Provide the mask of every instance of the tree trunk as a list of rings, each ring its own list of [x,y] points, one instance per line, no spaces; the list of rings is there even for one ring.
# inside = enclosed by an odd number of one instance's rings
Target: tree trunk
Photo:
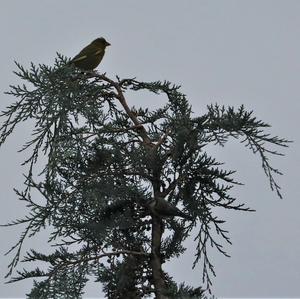
[[[161,239],[163,231],[163,224],[161,218],[158,217],[154,215],[152,217],[152,250],[151,263],[153,279],[153,283],[155,288],[155,291],[156,299],[165,299],[169,298],[165,296],[166,290],[166,286],[164,277],[163,272],[161,266],[161,255],[160,251],[161,247]]]

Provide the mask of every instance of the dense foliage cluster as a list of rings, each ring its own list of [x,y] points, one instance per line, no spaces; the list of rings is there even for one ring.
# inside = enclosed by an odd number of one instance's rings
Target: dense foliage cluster
[[[47,262],[47,269],[21,270],[10,281],[35,278],[34,286],[27,298],[81,298],[86,283],[91,277],[102,284],[107,298],[142,298],[155,293],[158,298],[204,298],[203,290],[211,285],[210,273],[215,274],[208,252],[211,245],[227,256],[221,240],[230,243],[228,233],[222,227],[223,220],[214,215],[214,207],[246,211],[251,211],[230,195],[231,188],[238,183],[232,177],[233,171],[223,169],[221,164],[205,150],[209,144],[225,145],[230,138],[238,139],[254,153],[258,153],[262,161],[262,165],[273,189],[280,195],[280,189],[273,176],[280,172],[269,164],[269,155],[278,154],[271,146],[287,146],[287,140],[268,135],[263,130],[270,126],[257,119],[242,106],[237,109],[215,105],[208,106],[206,114],[194,116],[185,95],[180,92],[179,87],[167,82],[140,82],[135,79],[112,79],[94,72],[83,73],[71,66],[66,66],[67,59],[59,55],[54,66],[32,65],[28,71],[18,64],[17,76],[26,81],[26,85],[12,86],[8,94],[18,99],[2,112],[3,123],[1,128],[0,144],[4,143],[15,127],[25,121],[33,122],[34,127],[31,136],[22,149],[30,154],[24,164],[28,165],[24,190],[15,190],[20,200],[25,201],[29,211],[28,215],[8,225],[25,224],[25,229],[16,245],[10,250],[16,252],[9,268],[9,277],[21,258],[26,262]],[[197,235],[195,242],[196,255],[194,265],[203,261],[203,289],[177,285],[164,270],[158,275],[162,263],[178,257],[186,250],[182,243],[190,236],[192,229]],[[127,91],[135,92],[144,91],[165,95],[166,103],[163,107],[152,111],[142,108],[134,109],[128,106],[125,95]],[[178,218],[160,219],[149,211],[148,202],[158,196],[162,197],[190,215],[192,220]],[[54,246],[53,253],[46,255],[32,248],[23,256],[21,249],[24,240],[36,234],[45,227],[49,227],[49,242]],[[35,168],[38,157],[47,156],[47,162],[40,173],[36,173]]]

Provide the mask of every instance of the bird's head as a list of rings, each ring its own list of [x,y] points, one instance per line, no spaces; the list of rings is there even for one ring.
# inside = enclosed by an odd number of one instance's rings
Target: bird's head
[[[156,204],[156,200],[155,199],[151,199],[153,200],[150,200],[147,204],[150,209],[154,209]]]
[[[99,38],[96,39],[91,43],[98,47],[103,48],[104,48],[111,45],[110,43],[106,41],[103,37]]]

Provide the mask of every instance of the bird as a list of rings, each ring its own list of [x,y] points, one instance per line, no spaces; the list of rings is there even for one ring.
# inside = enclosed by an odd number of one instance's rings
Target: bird
[[[105,53],[105,51],[106,47],[111,45],[110,43],[106,41],[103,37],[100,37],[91,42],[91,43],[80,51],[69,63],[74,65],[80,69],[86,71],[91,71],[95,69],[100,63],[102,60]]]
[[[156,215],[162,218],[173,217],[178,216],[188,220],[193,220],[193,217],[181,211],[175,206],[163,198],[163,197],[158,196],[149,201],[148,206],[154,215]]]

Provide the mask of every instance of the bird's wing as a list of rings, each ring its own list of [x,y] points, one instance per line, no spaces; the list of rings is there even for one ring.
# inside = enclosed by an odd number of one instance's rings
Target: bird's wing
[[[77,62],[85,59],[90,55],[94,55],[96,56],[101,54],[104,50],[105,49],[94,48],[90,48],[87,46],[78,54],[70,61],[75,62]]]
[[[87,58],[87,55],[79,55],[79,54],[75,56],[71,61],[73,62],[77,62],[83,60]]]

